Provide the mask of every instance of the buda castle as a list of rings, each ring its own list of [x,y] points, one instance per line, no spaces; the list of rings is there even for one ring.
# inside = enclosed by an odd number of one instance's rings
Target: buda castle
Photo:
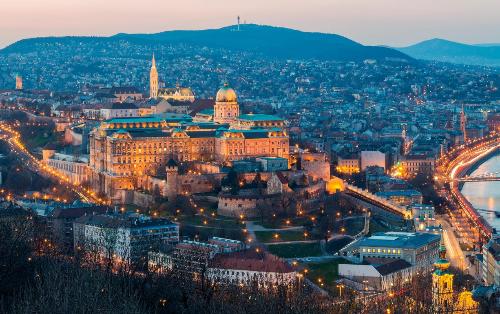
[[[253,157],[276,157],[289,158],[289,140],[284,119],[275,116],[263,114],[240,114],[237,93],[226,83],[217,93],[212,108],[206,108],[191,115],[171,112],[158,112],[144,116],[115,118],[104,121],[90,133],[89,140],[90,152],[89,165],[94,177],[94,188],[110,196],[117,190],[130,190],[136,188],[139,176],[154,175],[161,171],[171,159],[179,162],[196,161],[208,161],[229,166],[233,161]],[[181,88],[174,90],[159,88],[155,60],[153,56],[150,78],[150,99],[177,97],[176,101],[194,102],[194,96],[189,89]]]

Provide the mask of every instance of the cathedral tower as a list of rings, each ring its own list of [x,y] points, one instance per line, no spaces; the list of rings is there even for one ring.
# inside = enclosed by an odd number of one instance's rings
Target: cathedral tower
[[[214,122],[219,123],[229,123],[233,122],[237,120],[239,116],[239,105],[238,105],[236,92],[225,83],[223,87],[217,92],[215,104],[214,109]]]
[[[453,279],[454,275],[448,271],[450,263],[446,258],[446,249],[443,242],[439,249],[439,259],[434,263],[435,269],[432,275],[432,300],[434,313],[452,313],[454,305],[453,294]]]
[[[158,72],[156,68],[156,64],[154,55],[153,53],[152,61],[152,65],[150,71],[150,98],[152,98],[156,99],[158,96]]]

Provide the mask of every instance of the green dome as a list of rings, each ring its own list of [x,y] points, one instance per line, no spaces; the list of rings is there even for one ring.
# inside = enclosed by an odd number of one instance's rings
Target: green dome
[[[237,102],[237,95],[235,91],[225,83],[223,87],[217,92],[216,98],[216,102]]]

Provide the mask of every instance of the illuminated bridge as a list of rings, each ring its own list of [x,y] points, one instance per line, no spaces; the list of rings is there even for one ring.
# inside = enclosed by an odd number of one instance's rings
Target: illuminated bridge
[[[497,173],[487,173],[471,176],[467,174],[477,165],[490,156],[498,152],[500,148],[500,132],[493,132],[487,136],[480,138],[468,141],[464,144],[456,147],[438,160],[436,164],[436,174],[435,178],[437,184],[444,183],[449,183],[444,185],[446,197],[452,207],[461,211],[469,219],[472,224],[473,228],[483,240],[489,239],[493,233],[493,229],[485,220],[482,216],[463,195],[460,190],[462,182],[500,181]]]
[[[500,181],[500,175],[499,177],[500,172],[494,172],[492,173],[485,173],[478,175],[470,176],[466,176],[458,178],[454,178],[453,181],[464,182],[475,182],[496,181]]]

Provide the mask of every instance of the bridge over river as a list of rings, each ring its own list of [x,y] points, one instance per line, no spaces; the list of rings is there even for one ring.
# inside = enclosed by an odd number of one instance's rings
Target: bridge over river
[[[437,171],[435,177],[437,185],[444,187],[444,195],[453,209],[459,210],[469,219],[473,226],[478,232],[478,241],[482,242],[490,238],[493,232],[492,226],[488,224],[479,212],[480,209],[476,209],[472,205],[460,191],[461,185],[465,182],[500,181],[498,173],[494,172],[477,175],[469,175],[470,171],[478,164],[497,152],[500,148],[500,132],[494,132],[485,137],[480,138],[469,141],[464,144],[453,149],[447,154],[441,157],[437,162],[436,167]]]

